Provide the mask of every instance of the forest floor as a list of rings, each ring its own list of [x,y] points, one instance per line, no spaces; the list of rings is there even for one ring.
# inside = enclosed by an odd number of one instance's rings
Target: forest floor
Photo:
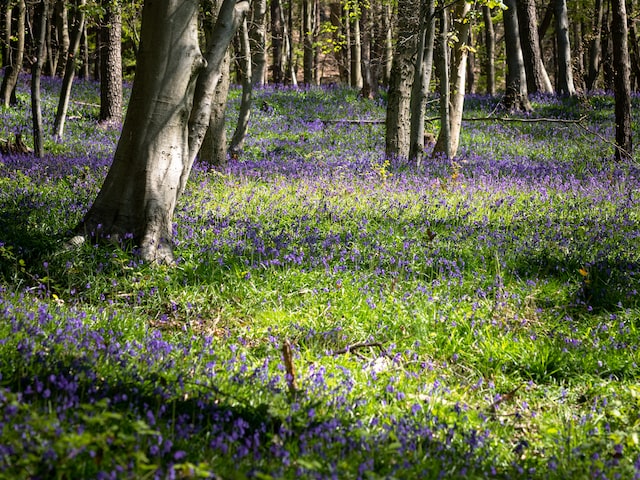
[[[533,98],[534,112],[525,116],[500,110],[499,98],[468,96],[466,106],[466,120],[457,159],[427,158],[419,168],[406,161],[384,159],[384,125],[370,121],[384,118],[385,98],[361,99],[351,88],[333,87],[304,89],[266,88],[258,90],[244,153],[220,169],[197,164],[175,214],[175,267],[153,266],[139,262],[133,245],[86,245],[68,252],[60,248],[95,197],[108,170],[119,132],[98,127],[98,86],[88,81],[75,84],[67,134],[62,141],[47,140],[44,160],[23,152],[0,155],[0,478],[616,478],[640,478],[640,172],[638,156],[626,163],[613,162],[613,100],[605,93],[575,99]],[[20,134],[29,147],[31,123],[27,79],[21,81],[17,106],[0,111],[0,139]],[[44,122],[51,128],[60,81],[48,79],[44,83]],[[240,91],[233,89],[229,104],[229,129],[234,127]],[[634,116],[640,112],[640,98],[633,97]],[[427,115],[436,116],[437,101]],[[437,120],[426,126],[436,132]]]

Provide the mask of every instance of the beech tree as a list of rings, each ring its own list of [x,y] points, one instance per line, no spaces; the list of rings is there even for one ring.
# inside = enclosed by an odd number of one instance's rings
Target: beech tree
[[[145,0],[143,10],[140,45],[137,60],[137,68],[127,113],[112,165],[96,199],[78,228],[78,235],[71,240],[72,246],[81,243],[88,238],[109,238],[116,241],[130,234],[138,246],[141,258],[149,262],[168,263],[173,262],[172,241],[172,219],[176,203],[184,189],[194,161],[208,127],[215,87],[221,75],[221,66],[229,44],[249,6],[246,0],[224,0],[214,28],[210,49],[205,56],[201,53],[197,31],[198,0]]]

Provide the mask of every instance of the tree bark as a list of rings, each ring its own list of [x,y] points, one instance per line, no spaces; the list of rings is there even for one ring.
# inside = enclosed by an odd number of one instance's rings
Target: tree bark
[[[241,54],[244,66],[243,71],[243,88],[238,119],[235,131],[230,144],[230,152],[236,156],[242,151],[248,127],[250,116],[252,101],[252,89],[253,91],[251,56],[247,23],[245,19],[242,23],[240,31],[241,43]]]
[[[408,158],[410,145],[410,107],[411,87],[414,77],[414,64],[413,57],[417,44],[415,32],[419,29],[419,18],[413,13],[419,9],[419,3],[415,0],[399,0],[398,9],[398,35],[390,79],[386,117],[386,133],[385,152],[388,157],[399,157]]]
[[[493,96],[496,94],[495,77],[495,35],[493,26],[493,22],[491,14],[491,9],[486,5],[482,7],[483,20],[485,26],[484,33],[486,53],[485,66],[485,72],[487,77],[486,94]]]
[[[302,4],[303,8],[303,27],[303,81],[307,86],[313,84],[314,74],[314,68],[313,27],[313,0],[303,0]]]
[[[603,0],[595,0],[594,16],[593,19],[590,45],[589,52],[589,60],[587,77],[586,82],[586,88],[590,91],[595,88],[600,69],[601,53],[602,53],[601,42],[601,35],[603,16],[604,11],[603,4]]]
[[[54,136],[58,138],[63,138],[64,129],[73,80],[75,75],[76,63],[75,59],[79,50],[85,18],[84,7],[87,0],[79,0],[76,4],[76,10],[74,14],[74,21],[71,44],[69,45],[68,56],[65,64],[65,68],[58,106],[54,123]]]
[[[199,160],[210,166],[224,166],[227,162],[226,112],[228,92],[230,87],[230,53],[227,51],[221,66],[221,77],[215,90],[212,105],[212,109],[209,121],[209,126],[199,153]]]
[[[553,93],[553,88],[543,62],[538,34],[536,5],[534,0],[518,0],[517,3],[519,30],[526,75],[528,93]]]
[[[614,69],[615,73],[614,84],[615,108],[616,136],[616,145],[615,156],[616,160],[628,159],[632,157],[631,100],[629,55],[628,44],[628,30],[625,0],[611,0],[612,14],[612,37],[614,60]]]
[[[122,122],[123,100],[121,45],[121,35],[122,21],[120,4],[111,0],[102,0],[105,14],[100,32],[102,52],[100,56],[101,62],[100,101],[100,122],[109,125],[119,126]]]
[[[439,79],[440,107],[440,129],[437,142],[432,154],[434,156],[439,153],[443,154],[446,158],[451,158],[451,150],[450,152],[451,140],[450,104],[449,71],[448,24],[449,22],[446,8],[441,8],[439,15],[440,30],[438,40],[437,52],[438,54],[437,71]]]
[[[421,5],[421,20],[418,43],[414,80],[411,91],[410,106],[410,143],[409,158],[416,161],[419,167],[423,155],[425,146],[424,135],[424,122],[426,103],[433,66],[433,57],[435,34],[435,0],[422,0]]]
[[[17,4],[16,37],[15,48],[11,48],[10,44],[6,50],[11,52],[11,57],[9,65],[5,69],[2,85],[2,104],[6,107],[16,103],[15,89],[17,84],[19,74],[22,68],[25,48],[25,33],[26,5],[24,0],[19,0]],[[9,19],[13,16],[8,13]],[[11,25],[10,19],[7,23]],[[9,12],[14,9],[9,8]]]
[[[252,82],[254,86],[262,86],[266,84],[266,67],[267,63],[266,38],[266,14],[267,4],[266,0],[256,0],[252,3],[251,18],[251,23],[249,29],[251,57],[252,61]]]
[[[271,71],[273,83],[280,84],[284,82],[284,70],[283,66],[284,60],[283,50],[284,36],[283,16],[281,2],[280,0],[271,0],[270,3],[271,28],[272,44],[272,62]]]
[[[351,86],[356,89],[362,89],[363,85],[362,70],[362,46],[360,24],[360,8],[357,1],[354,4],[354,11],[348,12],[349,16],[348,21],[350,22],[351,40],[351,62],[350,66],[351,70]]]
[[[446,84],[450,91],[448,96],[450,105],[447,112],[441,111],[447,115],[441,117],[441,125],[448,121],[449,129],[441,129],[433,154],[441,153],[450,158],[455,157],[459,143],[464,103],[468,47],[467,43],[469,37],[471,24],[467,17],[470,11],[471,5],[464,1],[457,4],[453,13],[455,21],[458,25],[456,33],[457,38],[453,47],[453,60],[451,68],[450,82]]]
[[[374,73],[371,56],[372,54],[372,33],[374,28],[373,17],[373,13],[370,3],[361,1],[359,2],[361,15],[360,21],[364,28],[362,34],[362,46],[361,50],[362,54],[361,64],[362,76],[362,87],[361,94],[363,98],[373,98],[377,93],[377,79]]]
[[[555,10],[555,20],[558,51],[558,92],[573,97],[576,93],[573,78],[571,59],[571,50],[570,45],[568,16],[566,0],[554,0]]]
[[[526,75],[521,46],[516,5],[516,0],[505,0],[507,8],[503,13],[505,36],[505,45],[507,61],[507,69],[506,90],[504,100],[504,104],[507,109],[511,109],[528,111],[532,109],[528,99]]]
[[[112,166],[98,195],[80,227],[81,235],[93,235],[115,239],[130,234],[139,247],[139,255],[146,261],[171,263],[173,259],[172,248],[172,219],[177,199],[184,189],[194,160],[208,126],[214,89],[220,77],[220,66],[241,16],[248,7],[246,1],[236,5],[236,0],[224,0],[213,35],[212,47],[204,60],[198,44],[197,19],[198,3],[179,0],[167,0],[157,3],[153,0],[147,0],[144,5],[141,37],[136,74],[125,121]]]
[[[47,21],[49,14],[49,0],[41,0],[36,6],[36,11],[38,15],[33,16],[40,19],[36,26],[36,55],[35,60],[32,65],[31,92],[32,121],[33,125],[34,149],[34,153],[36,157],[41,158],[44,156],[44,136],[41,106],[40,82],[46,56],[46,43]]]

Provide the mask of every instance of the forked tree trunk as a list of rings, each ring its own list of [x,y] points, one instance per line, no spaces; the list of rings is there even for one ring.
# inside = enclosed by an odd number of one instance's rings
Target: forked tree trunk
[[[616,147],[615,156],[617,160],[632,158],[631,97],[627,18],[625,0],[612,0],[611,4],[612,12],[612,37],[614,57],[614,68],[615,74],[614,85],[615,107],[616,137]]]
[[[153,1],[147,0],[144,5],[141,39],[136,74],[125,121],[112,166],[96,199],[81,224],[81,235],[111,236],[113,240],[130,233],[138,245],[141,258],[153,262],[172,262],[172,219],[177,199],[183,191],[193,163],[208,127],[214,88],[220,77],[220,65],[240,19],[249,4],[244,3],[236,5],[236,0],[225,0],[216,23],[212,44],[205,61],[198,45],[197,19],[198,3],[178,0],[167,0],[158,5]]]
[[[76,57],[79,50],[84,24],[85,15],[84,8],[87,0],[79,0],[76,5],[74,16],[74,23],[71,43],[69,47],[67,59],[65,63],[65,67],[64,76],[54,123],[54,136],[60,138],[63,136],[66,117],[76,66]]]
[[[17,84],[19,74],[22,68],[25,48],[25,31],[26,5],[24,0],[19,0],[17,5],[16,34],[15,48],[8,46],[7,51],[11,50],[13,54],[11,56],[11,63],[6,67],[2,85],[2,104],[6,107],[16,103],[15,89]],[[10,6],[8,9],[8,19],[12,18]],[[10,21],[7,23],[10,25]]]

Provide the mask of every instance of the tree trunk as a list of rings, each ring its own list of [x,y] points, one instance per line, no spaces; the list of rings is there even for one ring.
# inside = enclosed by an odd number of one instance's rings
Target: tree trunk
[[[438,55],[437,70],[439,79],[440,105],[440,129],[437,142],[432,153],[433,156],[439,153],[443,154],[446,158],[451,158],[451,153],[450,149],[451,145],[450,114],[449,61],[448,34],[448,16],[446,8],[441,8],[439,16],[440,29],[437,50]]]
[[[7,51],[12,51],[10,63],[5,69],[2,85],[2,103],[6,107],[16,103],[15,89],[17,84],[19,74],[22,68],[25,48],[25,31],[26,5],[24,0],[19,0],[17,5],[16,36],[15,48],[8,47]]]
[[[244,64],[243,73],[243,88],[238,120],[234,134],[231,141],[230,150],[233,155],[237,155],[242,151],[248,127],[250,116],[252,100],[252,90],[253,86],[252,79],[252,73],[251,56],[249,38],[247,23],[245,18],[242,24],[240,31],[241,45],[241,56]]]
[[[411,87],[414,77],[414,65],[413,56],[416,50],[417,42],[415,33],[419,27],[419,17],[413,14],[420,8],[420,3],[415,0],[399,0],[398,9],[398,37],[390,79],[385,125],[386,129],[385,152],[388,157],[399,157],[408,158],[410,143],[410,107]]]
[[[587,77],[586,82],[586,88],[590,91],[595,88],[600,69],[601,54],[602,50],[601,45],[601,34],[604,8],[603,7],[603,0],[595,0],[595,4],[589,52],[589,60]]]
[[[167,0],[158,5],[153,0],[147,0],[144,5],[141,37],[136,74],[125,121],[112,166],[94,203],[85,217],[80,229],[83,234],[110,237],[114,240],[129,234],[138,243],[141,259],[153,262],[172,262],[172,219],[177,199],[184,189],[194,160],[209,124],[214,89],[219,79],[222,61],[241,16],[248,7],[246,2],[236,5],[236,0],[224,0],[213,36],[212,47],[204,60],[198,44],[197,19],[198,3],[179,0]]]
[[[109,0],[102,0],[105,14],[100,32],[102,50],[101,54],[100,111],[99,121],[105,124],[119,126],[122,122],[123,98],[121,48],[121,34],[122,20],[120,3]]]
[[[284,26],[284,50],[286,62],[286,67],[285,82],[290,84],[295,87],[298,85],[296,71],[294,46],[293,37],[293,0],[289,0],[289,2],[286,19],[284,16],[284,12],[280,10],[283,15],[282,22]]]
[[[284,38],[284,33],[283,16],[281,2],[280,0],[271,0],[270,4],[272,47],[272,62],[271,71],[273,83],[280,84],[284,82],[284,70],[283,66],[284,60],[283,50]]]
[[[45,63],[47,20],[49,13],[49,0],[40,0],[35,9],[36,13],[34,17],[40,19],[36,26],[36,60],[32,65],[31,92],[32,121],[33,125],[34,149],[34,153],[36,157],[41,158],[44,156],[44,138],[41,104],[40,86],[41,74]]]
[[[67,2],[64,0],[56,0],[53,12],[52,25],[55,29],[52,33],[55,40],[55,49],[51,44],[48,53],[52,64],[51,75],[62,75],[65,71],[65,64],[68,57],[70,42],[68,24],[68,15]]]
[[[227,162],[226,112],[228,92],[230,85],[230,53],[227,51],[221,66],[221,77],[215,89],[208,129],[202,144],[199,155],[200,161],[210,166],[224,166]]]
[[[516,0],[506,0],[505,3],[507,7],[503,14],[504,22],[507,65],[507,69],[506,90],[504,100],[504,104],[507,109],[530,111],[531,107],[528,98],[526,75],[521,47],[516,6]]]
[[[362,87],[361,94],[363,98],[373,98],[377,92],[377,81],[375,78],[371,60],[372,48],[372,34],[374,26],[373,21],[373,12],[371,6],[368,2],[359,1],[359,6],[361,14],[360,21],[364,28],[362,35],[362,46],[361,50],[362,56],[361,62],[362,80]]]
[[[414,79],[411,92],[410,105],[410,143],[409,158],[419,166],[423,155],[425,146],[424,135],[424,122],[426,102],[431,79],[431,74],[433,66],[433,56],[435,33],[435,0],[422,0],[421,5],[421,18]]]
[[[632,89],[633,91],[634,87],[634,83],[636,91],[640,86],[640,46],[637,41],[639,41],[635,24],[636,20],[633,19],[629,21],[629,39],[632,43],[630,47],[630,52],[631,60],[630,64],[632,69],[631,74],[635,77],[635,81],[630,81]]]
[[[267,63],[266,38],[266,23],[265,25],[267,4],[266,0],[255,0],[252,4],[252,12],[251,10],[252,20],[249,30],[252,65],[252,82],[254,86],[262,86],[266,84],[266,67]]]
[[[314,76],[313,73],[314,60],[313,35],[313,0],[303,0],[302,4],[303,8],[303,72],[303,82],[307,85],[312,85]]]
[[[628,159],[632,158],[631,97],[627,18],[625,0],[611,0],[612,12],[612,37],[614,60],[614,69],[615,73],[614,84],[615,108],[616,136],[616,145],[615,156],[617,160]]]
[[[468,50],[467,44],[470,32],[471,23],[467,17],[470,11],[471,4],[464,2],[458,2],[453,13],[455,21],[458,25],[456,35],[457,39],[453,47],[453,58],[450,82],[445,85],[450,88],[448,113],[441,109],[445,115],[441,116],[441,126],[446,122],[448,117],[449,129],[441,129],[433,154],[443,153],[449,158],[455,157],[458,148],[461,129],[465,92],[466,71]]]
[[[63,134],[73,81],[75,74],[76,64],[75,59],[79,50],[82,33],[84,26],[85,13],[83,8],[86,4],[86,0],[78,0],[74,17],[74,21],[72,39],[68,52],[68,57],[65,63],[65,68],[58,106],[54,123],[54,136],[58,138],[62,138]]]
[[[385,86],[389,86],[391,79],[391,73],[393,65],[393,56],[392,15],[391,2],[383,2],[383,27],[385,32],[383,66],[383,82]]]
[[[81,55],[82,59],[80,72],[79,73],[79,77],[83,79],[89,79],[90,75],[89,47],[88,37],[89,33],[89,29],[87,27],[87,23],[86,21],[82,32],[81,51]]]
[[[553,88],[543,62],[538,34],[536,6],[534,0],[520,0],[515,3],[517,3],[519,30],[526,75],[528,93],[553,93]]]
[[[356,2],[353,2],[356,8],[355,11],[350,13],[348,20],[350,22],[351,40],[351,62],[350,66],[351,70],[351,86],[356,89],[362,89],[363,85],[362,70],[362,46],[360,24],[360,9]]]
[[[486,91],[487,94],[493,96],[496,94],[495,78],[495,36],[490,8],[486,5],[482,7],[483,20],[485,27],[484,33],[485,39],[486,56],[485,63],[485,72],[487,77],[486,84],[487,82]]]
[[[568,25],[569,26],[566,0],[554,0],[555,8],[555,20],[558,51],[558,92],[573,97],[576,93],[573,78],[571,59],[571,54]]]

